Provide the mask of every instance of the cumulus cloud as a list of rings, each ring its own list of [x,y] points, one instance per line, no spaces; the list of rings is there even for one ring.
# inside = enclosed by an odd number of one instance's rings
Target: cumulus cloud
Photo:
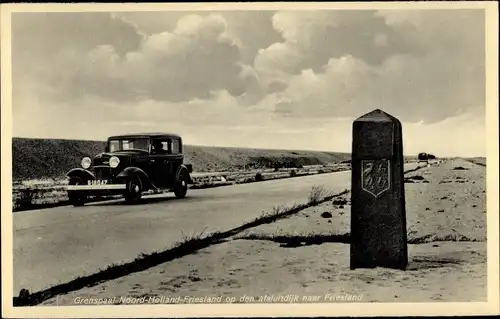
[[[283,40],[281,34],[273,28],[272,18],[276,11],[264,11],[254,10],[256,11],[194,11],[190,13],[203,17],[210,15],[217,15],[223,17],[226,22],[226,31],[235,41],[241,52],[241,59],[244,64],[251,64],[259,49],[263,49],[276,42]],[[185,16],[187,12],[177,11],[157,11],[155,12],[118,12],[113,15],[132,25],[146,35],[151,35],[161,33],[166,31],[170,32],[175,29],[177,22]]]
[[[193,98],[210,98],[212,91],[224,89],[234,95],[242,95],[245,90],[245,81],[239,76],[242,71],[239,50],[234,41],[226,32],[226,21],[219,15],[210,15],[203,17],[196,15],[186,15],[177,22],[175,29],[171,32],[164,32],[147,36],[141,43],[138,49],[120,56],[113,46],[107,45],[98,46],[89,52],[72,82],[68,83],[68,90],[81,94],[92,94],[116,100],[139,98],[147,98],[163,101],[187,101]]]
[[[343,11],[279,12],[273,17],[274,27],[282,33],[285,41],[276,43],[261,51],[255,59],[255,67],[268,87],[279,82],[279,98],[275,108],[276,112],[292,116],[356,116],[373,108],[381,108],[401,116],[403,120],[434,122],[453,116],[469,108],[481,107],[485,104],[484,89],[484,14],[480,11],[420,11],[404,12],[393,10],[380,12],[366,11]]]
[[[481,81],[475,72],[481,74],[481,69],[465,67],[458,68],[461,61],[443,54],[437,53],[421,58],[408,55],[395,55],[390,57],[379,67],[372,66],[363,61],[350,56],[330,60],[322,72],[316,73],[310,69],[290,78],[289,85],[280,95],[284,102],[276,104],[275,112],[300,116],[318,117],[331,116],[351,117],[362,114],[376,108],[381,108],[407,121],[417,122],[422,120],[426,123],[439,121],[458,114],[470,108],[484,109],[484,106],[478,107],[478,103],[484,103],[484,87],[474,81]]]
[[[395,32],[385,22],[384,18],[377,15],[375,11],[363,11],[325,10],[321,11],[288,11],[276,13],[273,17],[273,27],[282,34],[284,41],[273,45],[266,49],[261,51],[260,56],[256,58],[257,68],[268,60],[287,60],[281,63],[287,66],[283,70],[289,73],[296,74],[302,70],[310,68],[316,71],[320,70],[331,58],[339,58],[345,55],[351,55],[372,64],[380,64],[389,54],[410,52],[414,46],[406,37]]]

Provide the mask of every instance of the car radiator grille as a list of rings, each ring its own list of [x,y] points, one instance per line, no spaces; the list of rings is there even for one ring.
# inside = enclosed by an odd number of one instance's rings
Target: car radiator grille
[[[96,178],[96,180],[109,180],[112,176],[111,168],[109,167],[94,167],[93,171]]]
[[[99,157],[101,158],[94,158],[93,160],[93,164],[95,167],[99,167],[101,166],[106,167],[109,160],[109,158]]]

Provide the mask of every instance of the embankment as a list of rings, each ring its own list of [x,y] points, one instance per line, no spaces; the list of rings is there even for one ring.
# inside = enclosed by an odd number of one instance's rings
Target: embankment
[[[209,172],[232,171],[245,168],[254,169],[282,167],[300,167],[308,165],[322,165],[350,160],[350,154],[345,153],[310,151],[277,150],[242,148],[197,146],[185,145],[185,162],[192,164],[195,172]],[[25,180],[63,177],[65,173],[72,168],[80,166],[81,157],[96,155],[104,150],[105,141],[66,140],[62,139],[47,139],[13,138],[12,144],[13,150],[13,180]]]

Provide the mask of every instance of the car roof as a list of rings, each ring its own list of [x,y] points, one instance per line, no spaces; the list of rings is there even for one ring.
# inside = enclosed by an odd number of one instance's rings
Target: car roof
[[[108,137],[108,141],[109,139],[130,138],[140,138],[159,137],[176,138],[180,139],[182,138],[178,135],[173,133],[159,132],[153,132],[149,133],[133,133],[118,135]]]

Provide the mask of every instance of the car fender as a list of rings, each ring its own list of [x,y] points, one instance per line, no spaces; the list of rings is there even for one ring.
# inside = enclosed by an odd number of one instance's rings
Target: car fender
[[[183,164],[179,166],[176,173],[176,180],[178,180],[178,176],[182,173],[184,173],[186,174],[188,178],[187,183],[189,184],[193,184],[193,181],[190,174],[190,171],[186,165]]]
[[[139,177],[142,183],[143,183],[142,187],[145,189],[156,188],[151,181],[148,175],[141,169],[137,167],[126,167],[128,168],[124,169],[121,173],[116,176],[116,180],[122,182],[126,182],[126,180],[130,177],[135,176]]]
[[[69,178],[74,177],[78,177],[82,179],[85,182],[89,180],[95,180],[95,176],[91,171],[81,168],[75,168],[73,169],[72,169],[65,175]]]

